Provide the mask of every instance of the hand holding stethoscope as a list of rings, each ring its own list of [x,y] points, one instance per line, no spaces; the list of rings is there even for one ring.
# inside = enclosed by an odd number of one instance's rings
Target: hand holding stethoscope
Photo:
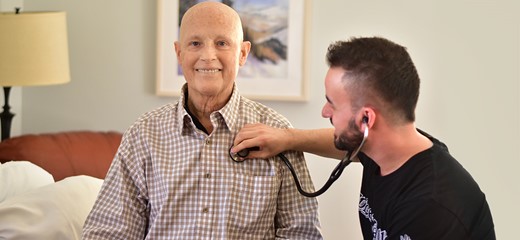
[[[322,188],[315,192],[310,193],[303,190],[296,173],[292,165],[282,152],[277,155],[285,163],[291,172],[298,190],[303,196],[310,197],[316,197],[322,194],[339,178],[343,171],[345,167],[349,165],[358,154],[364,144],[369,132],[367,124],[368,124],[368,118],[363,116],[363,123],[365,127],[364,134],[362,141],[358,147],[354,152],[348,152],[346,155],[334,169],[331,174],[329,178],[325,184]],[[246,156],[248,155],[250,151],[256,151],[260,149],[257,147],[253,147],[244,149],[236,153],[229,152],[230,158],[234,161],[239,163],[244,161]]]

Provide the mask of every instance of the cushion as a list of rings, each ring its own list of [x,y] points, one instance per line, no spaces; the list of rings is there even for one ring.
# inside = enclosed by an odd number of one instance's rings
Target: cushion
[[[81,239],[82,228],[87,216],[92,208],[98,193],[102,184],[102,180],[88,176],[74,176],[30,191],[10,198],[0,203],[0,239],[8,239],[12,240],[25,239],[45,239],[62,240]]]
[[[0,202],[1,202],[8,198],[31,190],[54,182],[52,175],[40,167],[28,161],[10,161],[12,162],[7,162],[0,165]]]
[[[54,176],[55,182],[70,176],[81,175],[87,175],[99,178],[104,178],[116,152],[121,140],[122,134],[118,132],[76,131],[40,134],[29,134],[11,138],[0,142],[0,162],[4,162],[12,160],[26,160],[32,162],[46,170]]]

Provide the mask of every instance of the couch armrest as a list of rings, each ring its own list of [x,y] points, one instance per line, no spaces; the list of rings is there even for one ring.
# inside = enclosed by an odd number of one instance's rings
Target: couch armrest
[[[14,137],[0,142],[0,162],[4,162],[14,160],[27,160],[41,167],[53,175],[55,182],[70,176],[81,175],[87,175],[103,179],[106,174],[121,141],[122,134],[118,132],[80,131],[68,131],[64,132],[39,134],[30,134]]]

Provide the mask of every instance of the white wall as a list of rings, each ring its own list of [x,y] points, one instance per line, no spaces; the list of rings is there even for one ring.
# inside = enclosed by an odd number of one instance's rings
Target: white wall
[[[296,103],[263,101],[291,119],[294,127],[303,128],[329,127],[329,121],[320,117],[324,96],[323,78],[327,69],[324,58],[327,46],[333,41],[355,36],[383,36],[408,47],[422,78],[421,94],[418,107],[418,127],[431,133],[448,144],[452,153],[471,173],[486,194],[494,217],[498,239],[517,239],[516,216],[520,216],[520,190],[517,171],[520,167],[520,84],[520,3],[515,0],[453,0],[417,1],[410,0],[376,1],[330,0],[326,1],[308,0],[306,47],[307,65],[309,69],[310,93],[308,102]],[[23,89],[23,118],[14,119],[22,122],[22,133],[30,133],[84,129],[124,131],[141,113],[176,99],[154,96],[156,2],[151,0],[129,1],[117,0],[107,1],[25,0],[25,10],[63,10],[68,12],[69,36],[72,82],[66,85],[28,88]],[[354,163],[329,191],[319,198],[323,228],[326,239],[362,239],[358,225],[357,204],[361,167]],[[315,183],[320,188],[337,162],[309,155],[309,164]]]

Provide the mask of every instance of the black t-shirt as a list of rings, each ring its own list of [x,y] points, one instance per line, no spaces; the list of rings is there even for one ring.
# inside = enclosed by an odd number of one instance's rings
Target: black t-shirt
[[[405,240],[430,239],[434,240],[447,239],[461,240],[466,239],[496,239],[494,230],[494,226],[490,210],[484,195],[478,185],[467,171],[450,155],[446,146],[441,142],[425,133],[421,132],[431,140],[434,144],[431,148],[417,154],[396,171],[386,176],[381,176],[379,166],[365,154],[360,153],[359,158],[364,167],[359,206],[359,215],[364,239],[387,240]]]

